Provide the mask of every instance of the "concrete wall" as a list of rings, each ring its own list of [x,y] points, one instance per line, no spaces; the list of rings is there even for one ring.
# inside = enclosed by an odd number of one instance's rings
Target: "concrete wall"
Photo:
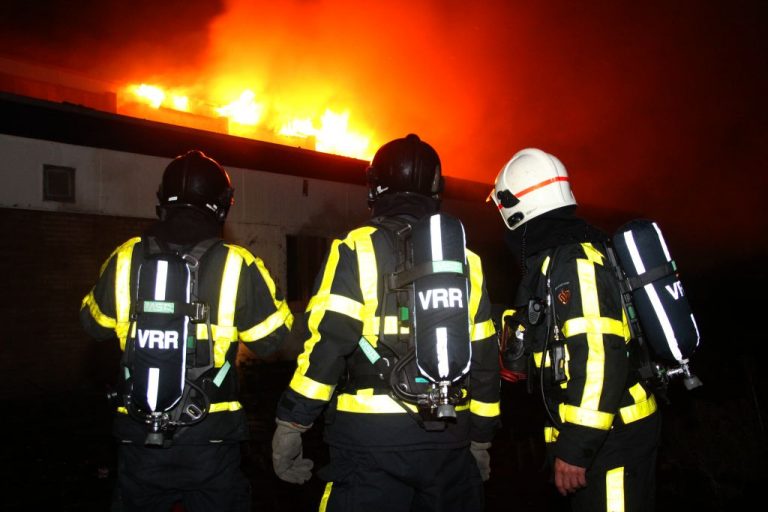
[[[0,135],[0,173],[4,186],[0,188],[0,207],[56,212],[79,213],[146,219],[155,219],[156,190],[169,159],[150,156],[5,135]],[[329,237],[360,222],[368,216],[364,187],[355,185],[289,176],[249,169],[230,167],[222,161],[230,174],[235,190],[235,202],[225,225],[227,238],[248,248],[263,259],[278,281],[285,285],[286,273],[285,236],[298,234]],[[43,168],[45,164],[75,168],[75,203],[43,201]]]

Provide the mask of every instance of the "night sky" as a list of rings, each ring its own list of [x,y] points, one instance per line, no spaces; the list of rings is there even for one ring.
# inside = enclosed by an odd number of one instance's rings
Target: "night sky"
[[[47,1],[5,0],[0,8],[1,54],[57,65],[106,79],[195,83],[204,88],[234,77],[270,96],[311,95],[333,105],[350,107],[354,118],[372,129],[378,143],[416,131],[442,155],[445,174],[490,184],[504,163],[519,149],[532,145],[556,154],[569,170],[577,199],[582,205],[658,219],[678,244],[699,253],[726,250],[737,257],[764,257],[768,251],[768,217],[761,208],[768,185],[768,139],[766,97],[768,89],[768,3],[754,0],[541,2],[440,0],[371,2],[315,0],[269,1]]]

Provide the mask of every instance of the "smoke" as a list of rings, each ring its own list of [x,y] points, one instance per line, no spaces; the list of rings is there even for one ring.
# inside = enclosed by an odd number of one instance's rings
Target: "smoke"
[[[517,150],[531,145],[556,154],[570,171],[577,200],[584,205],[661,219],[676,235],[695,243],[705,243],[708,234],[731,241],[749,239],[753,248],[766,252],[766,240],[753,234],[768,227],[761,205],[766,185],[766,60],[768,45],[760,30],[766,20],[766,5],[757,1],[719,2],[543,2],[433,0],[373,2],[342,0],[267,0],[82,2],[9,0],[0,8],[3,52],[76,69],[117,80],[161,81],[170,85],[182,85],[219,98],[234,98],[246,84],[259,97],[268,98],[273,117],[288,103],[297,112],[348,111],[351,127],[370,136],[374,146],[414,131],[440,152],[445,175],[491,184],[500,168]]]

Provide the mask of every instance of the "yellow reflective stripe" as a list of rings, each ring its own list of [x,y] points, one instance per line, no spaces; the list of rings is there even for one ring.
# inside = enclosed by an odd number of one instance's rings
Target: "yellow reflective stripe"
[[[212,403],[208,411],[212,413],[217,412],[233,412],[242,409],[242,404],[238,401],[232,401],[230,402]]]
[[[506,309],[508,310],[504,310],[501,316],[502,323],[507,317],[513,317],[517,311],[513,309]]]
[[[334,240],[329,251],[328,258],[321,279],[320,285],[315,295],[310,301],[311,307],[307,309],[307,322],[310,335],[304,344],[304,349],[297,358],[297,368],[294,376],[294,380],[306,373],[309,365],[309,355],[312,351],[315,345],[320,339],[320,335],[318,330],[319,324],[325,313],[329,299],[331,286],[339,260],[339,247],[342,242],[339,240]],[[301,382],[297,382],[298,387],[297,392],[304,393],[298,390],[302,388]],[[314,389],[313,386],[308,386],[308,390]]]
[[[592,243],[587,242],[581,244],[585,254],[586,258],[591,262],[601,265],[603,265],[604,261],[604,255],[594,247]]]
[[[338,395],[337,400],[337,410],[344,412],[370,414],[393,413],[406,413],[405,409],[388,395],[384,394],[374,394],[371,388],[358,390],[356,394],[351,394],[343,393]],[[412,404],[403,402],[404,405],[413,412],[417,412],[418,408]],[[469,409],[469,404],[463,404],[456,407],[456,411],[463,411]]]
[[[238,401],[232,401],[230,402],[226,402],[214,403],[210,404],[209,413],[221,412],[233,412],[242,409],[242,404]],[[124,406],[120,406],[116,409],[118,413],[124,414],[128,414],[127,410]]]
[[[534,362],[536,367],[541,368],[542,358],[542,352],[533,352]],[[564,347],[565,353],[565,359],[567,363],[570,360],[569,349],[566,343]],[[545,361],[545,369],[551,366],[550,354],[548,351],[547,357]],[[570,375],[569,369],[566,363],[566,376],[569,377]],[[565,387],[566,382],[561,384],[561,387]]]
[[[316,381],[296,371],[289,385],[289,387],[298,393],[306,397],[318,400],[329,401],[333,393],[335,386],[324,384]]]
[[[543,262],[541,267],[541,271],[543,275],[546,275],[548,267],[550,261],[550,257],[548,255]]]
[[[556,441],[559,435],[559,431],[555,428],[551,426],[545,426],[544,429],[544,437],[545,443],[552,443]]]
[[[650,395],[647,400],[636,404],[624,407],[619,410],[619,414],[625,424],[633,422],[647,417],[654,413],[657,409],[657,404],[653,395]]]
[[[236,299],[240,275],[243,262],[243,257],[240,251],[236,250],[235,246],[225,245],[229,249],[227,255],[222,276],[219,298],[217,317],[217,324],[221,326],[234,326],[234,322],[236,305]]]
[[[479,416],[488,417],[496,417],[500,415],[500,402],[490,403],[481,402],[477,400],[470,400],[470,412]]]
[[[229,340],[235,340],[237,337],[237,329],[232,326],[220,326],[216,324],[211,324],[211,328],[214,340],[218,339]],[[201,340],[207,340],[208,336],[207,325],[203,323],[198,323],[196,326],[196,337]]]
[[[292,314],[286,302],[282,302],[278,310],[273,313],[260,323],[249,329],[239,334],[241,340],[248,342],[257,341],[267,336],[283,325],[287,325],[292,323]]]
[[[115,331],[120,343],[121,350],[124,350],[129,330],[131,301],[130,292],[131,262],[134,246],[141,241],[141,237],[134,237],[116,250],[115,300],[116,308],[116,322]]]
[[[588,348],[585,381],[580,405],[589,410],[597,410],[599,406],[604,380],[605,354],[602,333],[586,332]],[[594,320],[599,321],[600,313],[594,264],[580,258],[577,262],[577,269],[583,312],[586,323]]]
[[[474,324],[475,319],[482,296],[483,275],[480,258],[470,250],[466,250],[466,255],[469,271],[470,293],[468,307],[469,305],[469,314],[470,324]]]
[[[343,393],[338,395],[337,400],[337,411],[357,413],[404,413],[406,412],[401,405],[396,402],[389,396],[385,394],[373,394],[373,390],[369,388],[359,390],[354,394]],[[403,404],[415,413],[418,410],[416,406],[408,403]]]
[[[349,298],[334,294],[328,294],[325,304],[325,311],[333,311],[364,323],[363,312],[366,307],[362,304]],[[396,315],[385,316],[384,334],[405,334],[409,332],[408,326],[401,326]],[[370,329],[370,333],[364,333],[366,337],[376,337],[380,331],[380,317],[376,316],[366,322]],[[311,301],[306,310],[310,310],[319,306],[319,301]],[[371,343],[376,346],[375,338]]]
[[[363,227],[352,232],[350,238],[354,243],[357,257],[360,287],[363,298],[363,307],[361,313],[361,317],[363,321],[363,328],[362,332],[375,347],[378,338],[380,322],[376,317],[376,311],[378,307],[378,273],[376,259],[371,235],[376,229],[372,227]]]
[[[216,327],[211,329],[214,340],[213,352],[214,356],[214,366],[218,368],[224,364],[231,343],[238,339],[238,333],[234,325],[236,305],[236,300],[240,274],[244,258],[241,252],[237,250],[237,246],[225,244],[228,250],[222,275],[219,298]],[[207,339],[206,324],[198,324],[197,331],[199,337],[203,330],[205,334],[203,339]]]
[[[569,337],[585,333],[594,334],[610,334],[619,336],[625,339],[629,336],[629,331],[628,324],[619,320],[606,317],[592,318],[581,317],[567,320],[563,325],[562,331],[565,337]]]
[[[251,257],[255,263],[257,269],[268,288],[275,307],[278,312],[282,312],[282,321],[267,332],[270,333],[281,325],[285,325],[289,330],[292,329],[293,320],[293,316],[285,300],[278,300],[276,296],[277,290],[275,283],[266,267],[261,259],[252,255],[251,253],[243,248],[236,246],[239,252],[244,253],[244,257],[246,264],[250,264]]]
[[[87,296],[83,300],[81,304],[81,308],[88,307],[90,314],[97,323],[101,326],[108,329],[114,329],[116,325],[116,321],[115,319],[104,314],[100,309],[93,294],[93,290],[91,290]]]
[[[331,494],[333,485],[332,481],[326,483],[321,500],[318,511],[321,512],[326,512],[327,508],[327,504]]]
[[[219,368],[223,365],[226,360],[226,354],[229,349],[231,343],[237,339],[237,329],[232,326],[223,326],[212,324],[211,329],[214,341],[213,354],[214,352],[214,367]],[[196,336],[198,340],[208,340],[207,324],[200,323],[196,325]]]
[[[617,467],[606,472],[606,512],[624,512],[625,508],[624,499],[624,467]]]
[[[335,312],[349,317],[355,320],[363,321],[362,313],[364,305],[357,301],[337,294],[329,294],[326,299],[325,304],[326,310]],[[307,309],[311,309],[313,305],[311,301]]]
[[[608,430],[612,425],[614,416],[613,414],[595,410],[591,410],[567,404],[560,403],[558,408],[561,419],[565,422],[598,429],[603,430]]]
[[[636,383],[628,390],[633,399],[636,404],[647,400],[648,395],[642,385],[638,382]]]
[[[489,319],[485,321],[475,325],[471,326],[471,341],[480,341],[492,336],[496,333],[495,327],[492,320]]]

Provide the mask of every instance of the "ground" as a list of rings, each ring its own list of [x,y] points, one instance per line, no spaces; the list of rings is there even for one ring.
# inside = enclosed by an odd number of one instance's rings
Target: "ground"
[[[759,499],[759,488],[767,472],[758,464],[765,454],[765,439],[758,397],[764,395],[754,381],[755,363],[750,358],[736,359],[729,368],[720,361],[708,363],[704,354],[703,369],[715,365],[723,375],[739,373],[741,378],[730,383],[731,394],[718,381],[718,372],[705,371],[701,376],[706,385],[695,391],[686,391],[679,382],[672,386],[671,405],[663,405],[664,429],[658,467],[658,510],[727,511],[741,509],[749,498]],[[116,470],[114,447],[110,438],[110,412],[103,390],[95,386],[62,395],[37,396],[3,403],[6,441],[2,451],[0,509],[6,512],[25,510],[108,511]],[[504,427],[498,433],[491,449],[492,478],[486,483],[487,511],[544,512],[565,511],[565,505],[552,489],[543,466],[543,449],[539,434],[540,410],[534,395],[529,395],[522,384],[503,384]],[[242,368],[243,402],[248,409],[252,440],[243,445],[243,467],[253,486],[253,512],[315,511],[324,485],[316,477],[302,487],[278,481],[271,469],[270,447],[276,401],[291,376],[293,363],[254,363]],[[305,454],[321,466],[328,457],[318,428],[305,434]]]

